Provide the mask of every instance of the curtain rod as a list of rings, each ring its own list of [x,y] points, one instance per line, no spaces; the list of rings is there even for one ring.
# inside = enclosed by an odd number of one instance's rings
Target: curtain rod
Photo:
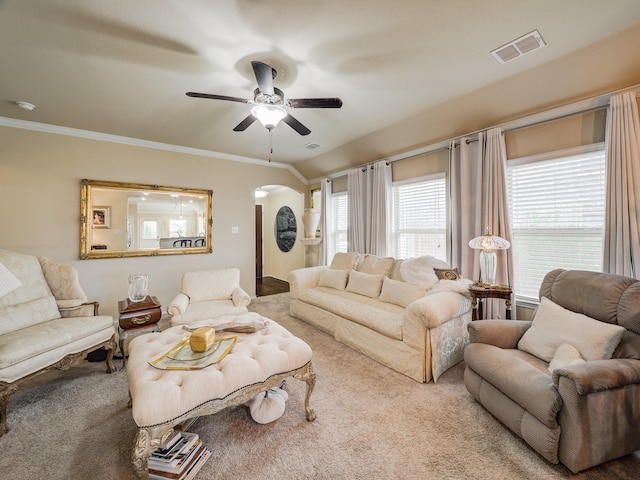
[[[633,86],[557,107],[541,112],[472,132],[401,154],[396,155],[353,167],[351,168],[362,168],[382,160],[392,163],[448,148],[452,141],[458,141],[463,137],[476,135],[480,132],[499,127],[504,127],[504,132],[510,132],[539,125],[553,121],[577,115],[605,109],[609,106],[610,97],[617,94],[628,92],[633,92],[636,97],[640,97],[640,83]],[[348,170],[344,170],[329,176],[329,180],[347,176]],[[478,140],[477,139],[468,139],[469,143]]]

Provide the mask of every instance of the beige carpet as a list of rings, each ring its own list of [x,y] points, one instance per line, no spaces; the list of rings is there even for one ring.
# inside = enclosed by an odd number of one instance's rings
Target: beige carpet
[[[469,397],[462,382],[464,365],[460,364],[443,375],[437,384],[419,384],[334,341],[331,337],[288,315],[288,293],[254,299],[250,308],[278,321],[313,347],[317,383],[311,401],[318,418],[313,424],[306,421],[303,406],[306,384],[292,379],[285,385],[290,395],[285,415],[273,424],[261,425],[254,423],[244,407],[229,409],[214,416],[200,418],[193,429],[214,452],[197,479],[514,479],[552,479],[565,478],[607,480],[640,478],[640,452],[573,476],[565,467],[550,465],[503,427]],[[0,439],[0,479],[134,479],[130,464],[130,453],[136,429],[127,406],[126,372],[105,375],[104,365],[82,361],[66,372],[43,375],[11,398],[8,409],[9,433]]]

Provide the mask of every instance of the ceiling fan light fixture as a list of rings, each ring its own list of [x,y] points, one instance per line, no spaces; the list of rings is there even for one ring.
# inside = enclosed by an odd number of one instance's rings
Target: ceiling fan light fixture
[[[252,108],[251,114],[258,119],[263,126],[269,130],[272,130],[282,119],[286,117],[287,113],[284,107],[277,105],[268,105],[264,104],[262,105],[258,105]]]

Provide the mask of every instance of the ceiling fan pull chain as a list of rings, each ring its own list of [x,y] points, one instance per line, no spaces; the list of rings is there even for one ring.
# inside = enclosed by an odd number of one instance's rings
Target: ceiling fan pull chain
[[[270,150],[268,162],[271,163],[273,151],[272,142],[272,131],[270,128],[269,133],[269,146]]]

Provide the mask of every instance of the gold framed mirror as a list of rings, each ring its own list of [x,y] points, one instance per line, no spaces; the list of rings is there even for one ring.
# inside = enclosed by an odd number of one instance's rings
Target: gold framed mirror
[[[82,179],[81,184],[80,259],[88,259],[211,253],[212,249],[212,190]]]

